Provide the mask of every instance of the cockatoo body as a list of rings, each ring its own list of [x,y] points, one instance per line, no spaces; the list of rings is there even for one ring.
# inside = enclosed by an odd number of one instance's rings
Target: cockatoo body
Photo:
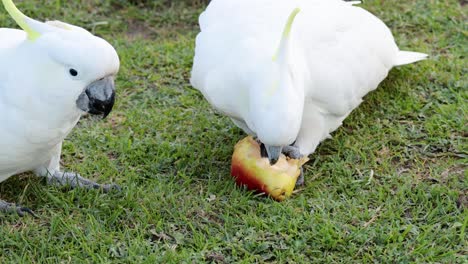
[[[282,151],[297,152],[301,155],[308,155],[314,152],[318,144],[340,126],[345,118],[359,105],[366,94],[375,89],[393,67],[422,60],[427,56],[420,53],[400,51],[388,27],[379,19],[367,11],[350,3],[339,0],[213,0],[199,19],[201,30],[196,39],[196,47],[191,79],[192,85],[201,92],[211,105],[220,112],[230,117],[237,126],[263,143],[270,162],[274,164]]]
[[[113,106],[115,97],[114,78],[119,68],[119,58],[114,48],[104,40],[79,27],[57,21],[42,23],[27,17],[18,10],[10,0],[2,0],[7,11],[23,30],[0,28],[0,182],[18,173],[33,171],[38,175],[47,177],[49,183],[69,184],[73,187],[100,188],[107,190],[116,185],[100,185],[84,178],[75,173],[62,172],[59,166],[62,143],[84,113],[108,115]],[[0,211],[17,210],[20,214],[28,210],[0,200]]]

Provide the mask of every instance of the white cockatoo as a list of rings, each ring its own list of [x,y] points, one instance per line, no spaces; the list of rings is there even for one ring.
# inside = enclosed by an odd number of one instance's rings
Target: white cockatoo
[[[320,142],[329,137],[331,132],[337,129],[345,118],[359,105],[366,94],[375,89],[393,67],[418,61],[426,58],[426,54],[400,51],[389,28],[379,19],[364,9],[354,6],[358,1],[347,2],[336,0],[212,0],[199,19],[201,30],[196,39],[196,47],[191,79],[191,84],[198,89],[215,109],[231,118],[233,122],[247,133],[256,137],[262,144],[264,157],[268,156],[271,164],[276,163],[281,152],[294,157],[312,154]]]
[[[106,41],[93,35],[82,28],[56,21],[42,23],[26,16],[18,10],[11,0],[2,0],[4,7],[10,15],[23,30],[0,28],[0,183],[15,174],[33,170],[37,175],[47,177],[48,182],[61,185],[68,184],[73,187],[100,188],[107,190],[118,186],[113,184],[101,185],[86,179],[75,173],[61,171],[59,162],[63,140],[70,132],[84,113],[108,115],[112,109],[115,97],[114,79],[119,69],[119,58],[114,48]],[[0,211],[16,211],[21,215],[29,209],[0,200]]]

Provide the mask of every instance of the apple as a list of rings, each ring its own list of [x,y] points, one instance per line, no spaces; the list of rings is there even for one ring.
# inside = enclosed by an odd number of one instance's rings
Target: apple
[[[231,166],[231,175],[236,179],[236,183],[241,186],[245,186],[250,190],[267,194],[278,201],[282,201],[291,196],[300,173],[301,166],[307,162],[309,158],[305,157],[298,159],[292,159],[282,154],[275,165],[270,165],[268,158],[262,158],[260,152],[260,144],[250,136],[240,140],[235,146]]]

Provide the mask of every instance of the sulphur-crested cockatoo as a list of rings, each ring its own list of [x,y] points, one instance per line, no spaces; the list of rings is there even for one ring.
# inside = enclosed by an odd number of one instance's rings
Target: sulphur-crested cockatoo
[[[276,163],[281,152],[294,156],[311,154],[322,140],[326,139],[359,104],[367,93],[375,89],[393,67],[425,59],[425,54],[399,50],[389,29],[382,21],[362,8],[353,6],[357,1],[347,2],[335,0],[212,0],[199,19],[201,30],[196,39],[196,47],[191,79],[191,84],[198,89],[215,109],[231,118],[236,125],[262,142],[264,147],[264,155],[269,157],[271,165]]]
[[[11,0],[2,0],[3,4],[10,15],[23,30],[0,28],[0,183],[15,174],[33,170],[38,175],[47,177],[48,182],[61,185],[68,184],[73,187],[100,188],[107,190],[118,186],[112,184],[101,185],[86,179],[75,173],[61,171],[59,166],[62,143],[84,113],[108,115],[113,106],[115,97],[114,78],[119,69],[119,58],[114,48],[106,41],[93,35],[82,28],[56,21],[42,23],[26,16],[17,9]],[[29,209],[0,200],[0,211],[16,211],[21,215]]]

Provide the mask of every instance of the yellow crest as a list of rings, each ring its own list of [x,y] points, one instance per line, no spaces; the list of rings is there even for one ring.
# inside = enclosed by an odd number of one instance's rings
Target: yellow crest
[[[297,15],[301,10],[300,8],[295,8],[290,15],[287,21],[284,29],[283,32],[279,47],[278,47],[277,51],[273,57],[273,61],[276,61],[278,57],[282,51],[282,49],[286,48],[286,45],[285,45],[289,37],[292,27],[294,21]]]
[[[28,23],[27,22],[28,17],[21,12],[15,5],[12,1],[13,0],[2,0],[4,6],[7,11],[10,15],[23,30],[27,33],[28,37],[29,40],[33,41],[37,39],[40,35],[40,33],[32,29]]]

